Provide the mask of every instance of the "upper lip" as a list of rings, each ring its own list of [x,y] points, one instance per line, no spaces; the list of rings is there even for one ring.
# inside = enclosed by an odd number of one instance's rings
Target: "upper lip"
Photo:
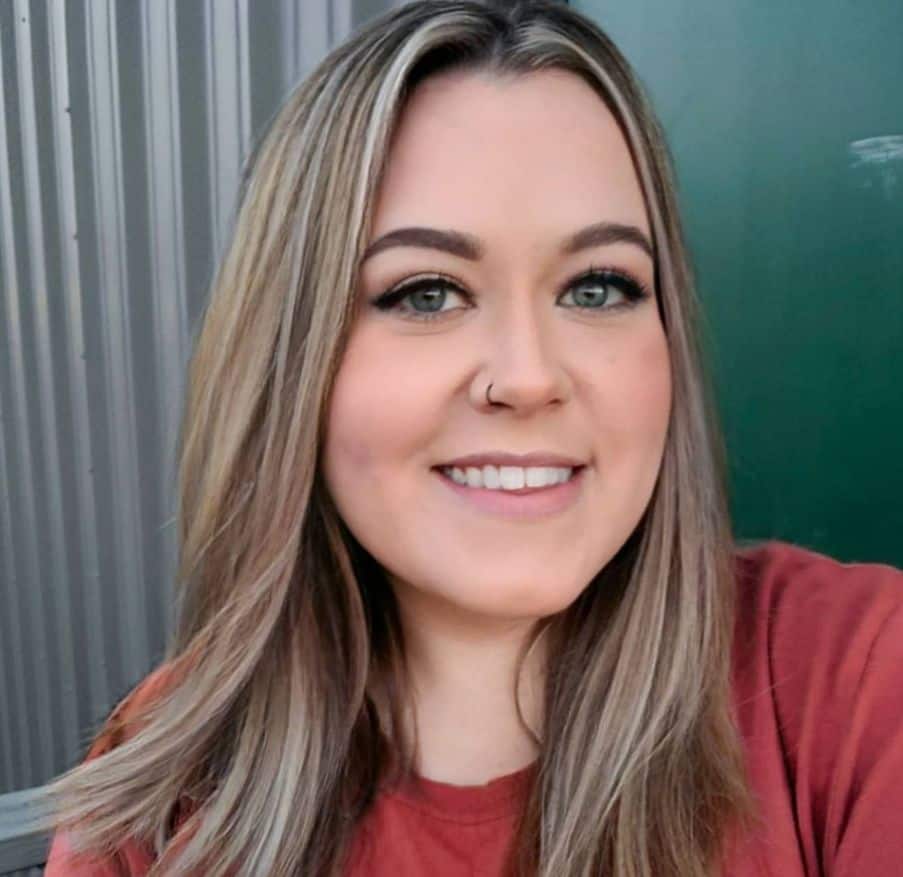
[[[575,468],[584,465],[583,461],[570,456],[548,451],[537,451],[521,455],[498,451],[489,451],[462,456],[440,465],[462,467],[468,466],[479,467],[486,465],[527,467],[532,466],[567,467]]]

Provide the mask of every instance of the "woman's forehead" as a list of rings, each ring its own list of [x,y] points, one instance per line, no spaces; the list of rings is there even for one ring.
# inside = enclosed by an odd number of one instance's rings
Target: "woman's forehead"
[[[530,218],[553,229],[571,229],[576,224],[605,221],[634,225],[649,233],[644,200],[628,145],[614,117],[599,95],[578,76],[558,69],[513,76],[457,71],[430,77],[415,89],[403,111],[391,145],[386,171],[378,195],[374,221],[375,236],[403,224],[443,225],[456,228],[495,227]]]

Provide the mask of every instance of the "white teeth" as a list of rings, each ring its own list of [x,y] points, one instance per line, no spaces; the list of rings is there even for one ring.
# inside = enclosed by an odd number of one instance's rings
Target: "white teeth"
[[[503,466],[499,467],[488,465],[481,467],[467,467],[466,470],[458,467],[443,467],[442,471],[458,484],[473,487],[481,487],[489,489],[516,490],[526,487],[542,487],[557,484],[569,480],[575,470],[570,467],[527,467]]]

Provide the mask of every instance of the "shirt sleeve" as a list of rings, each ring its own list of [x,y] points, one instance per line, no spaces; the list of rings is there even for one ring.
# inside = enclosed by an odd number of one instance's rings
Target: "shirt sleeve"
[[[144,853],[134,844],[126,844],[116,855],[100,859],[74,856],[71,851],[68,834],[62,831],[55,833],[44,872],[45,877],[135,877],[146,874],[151,864]]]
[[[877,634],[865,662],[860,682],[853,696],[847,727],[839,750],[828,799],[825,839],[829,877],[896,877],[903,872],[903,604],[887,617]],[[897,581],[903,590],[902,573]]]
[[[151,867],[153,860],[148,851],[136,842],[130,841],[123,845],[114,855],[104,858],[76,856],[72,853],[70,838],[66,831],[60,830],[53,835],[44,872],[45,877],[143,877]],[[111,751],[135,732],[128,723],[135,710],[160,694],[168,677],[168,669],[164,665],[153,672],[143,680],[125,697],[114,708],[95,737],[85,757],[86,762]]]

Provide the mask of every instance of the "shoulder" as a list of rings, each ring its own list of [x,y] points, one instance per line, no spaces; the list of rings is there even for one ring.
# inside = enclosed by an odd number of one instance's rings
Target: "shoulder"
[[[892,602],[903,599],[903,571],[889,564],[875,561],[861,561],[845,562],[802,545],[776,540],[738,545],[734,552],[735,566],[742,588],[766,589],[773,597],[818,599],[845,593],[859,596],[868,593],[875,597]]]
[[[133,737],[141,729],[145,709],[158,702],[177,682],[181,674],[174,662],[166,662],[151,671],[119,700],[94,736],[84,761],[100,757]],[[53,834],[44,873],[49,877],[97,877],[147,874],[154,860],[147,847],[130,840],[113,854],[103,859],[72,852],[69,831],[61,830]],[[188,801],[180,800],[175,815],[179,823],[191,813]]]
[[[813,838],[832,874],[890,874],[875,860],[890,824],[903,806],[903,788],[896,779],[903,773],[903,570],[880,562],[844,562],[804,547],[773,541],[738,549],[735,556],[738,604],[734,669],[740,693],[739,709],[747,727],[751,747],[779,746],[786,783],[796,805],[796,823],[803,836]],[[894,854],[903,862],[903,833],[896,832]],[[775,735],[765,732],[771,721],[775,720]]]
[[[146,709],[158,702],[178,680],[178,670],[173,662],[165,662],[150,672],[142,679],[117,703],[93,738],[86,756],[86,760],[98,757],[110,751],[130,738],[138,731]]]
[[[880,634],[903,623],[903,570],[881,562],[844,562],[805,547],[771,539],[758,544],[738,547],[734,557],[738,597],[738,632],[742,638],[763,634],[776,659],[805,655],[810,658],[833,651],[855,649],[863,660]]]
[[[839,705],[855,695],[867,675],[898,672],[899,661],[903,659],[903,571],[887,564],[872,562],[843,562],[805,547],[779,541],[771,541],[739,548],[735,554],[737,605],[735,656],[738,664],[760,665],[775,686],[774,694],[778,704],[786,707],[785,719],[792,724],[803,705],[803,693],[809,702],[816,697]]]

